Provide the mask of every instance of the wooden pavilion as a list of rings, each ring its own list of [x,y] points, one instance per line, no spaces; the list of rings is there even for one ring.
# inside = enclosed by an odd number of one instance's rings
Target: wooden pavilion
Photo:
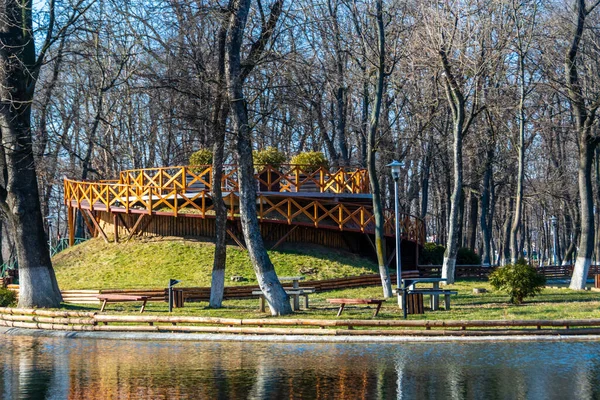
[[[73,246],[75,238],[75,223],[78,212],[91,233],[108,241],[111,235],[117,241],[138,235],[153,236],[214,236],[214,210],[211,194],[212,185],[212,166],[187,167],[187,166],[129,170],[121,172],[117,180],[86,181],[64,180],[64,199],[68,209],[69,243]],[[311,172],[298,165],[286,165],[276,169],[270,166],[261,167],[256,176],[258,184],[257,209],[263,237],[271,249],[285,242],[311,243],[373,256],[375,252],[373,244],[374,224],[367,170],[359,168],[319,169]],[[400,224],[402,235],[401,253],[403,265],[416,268],[419,249],[425,242],[425,226],[422,220],[412,215],[401,214]],[[228,234],[239,246],[244,247],[239,219],[238,174],[236,166],[226,166],[221,186],[228,209]],[[393,261],[395,250],[393,210],[385,210],[385,234],[387,239],[388,265]]]

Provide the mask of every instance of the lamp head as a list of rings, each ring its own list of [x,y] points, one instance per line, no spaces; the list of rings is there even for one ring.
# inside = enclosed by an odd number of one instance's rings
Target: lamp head
[[[393,160],[390,164],[386,165],[386,166],[390,167],[392,176],[395,181],[399,180],[401,168],[403,168],[404,164],[404,163]]]

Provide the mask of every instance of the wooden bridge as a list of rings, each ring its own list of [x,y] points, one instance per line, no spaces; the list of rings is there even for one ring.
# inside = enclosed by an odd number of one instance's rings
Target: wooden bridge
[[[213,184],[211,166],[186,167],[172,167],[131,170],[121,172],[118,180],[86,181],[64,180],[64,201],[68,208],[68,219],[70,239],[74,239],[75,225],[75,212],[80,211],[85,222],[91,231],[106,237],[106,233],[114,233],[116,241],[121,233],[130,236],[142,233],[149,221],[144,222],[144,216],[200,218],[205,220],[214,218],[214,207],[211,195]],[[287,165],[278,169],[268,166],[261,167],[255,175],[258,187],[257,206],[258,216],[261,223],[286,225],[290,228],[285,235],[299,227],[315,228],[319,230],[373,234],[375,226],[367,170],[358,168],[340,168],[331,171],[322,167],[312,172],[298,165]],[[228,213],[228,220],[239,221],[238,171],[236,166],[226,166],[220,183]],[[422,245],[425,241],[425,226],[422,220],[414,216],[401,214],[400,224],[403,239]],[[392,210],[385,210],[385,235],[391,238],[394,234],[394,215]],[[173,223],[163,219],[162,225],[170,225],[173,231]],[[211,234],[205,230],[196,234]],[[161,234],[160,229],[155,227],[156,234]],[[236,237],[235,232],[230,232],[231,237]],[[178,232],[164,232],[164,235]]]

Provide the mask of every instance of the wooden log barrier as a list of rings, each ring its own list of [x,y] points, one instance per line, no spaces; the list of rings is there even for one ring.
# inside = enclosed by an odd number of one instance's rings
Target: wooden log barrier
[[[0,308],[0,326],[7,327],[69,331],[145,332],[245,333],[250,334],[330,335],[435,336],[544,335],[600,335],[600,319],[545,320],[355,320],[278,319],[274,318],[242,319],[184,316],[148,315],[103,315],[92,312],[5,308]],[[358,327],[371,329],[353,329]]]

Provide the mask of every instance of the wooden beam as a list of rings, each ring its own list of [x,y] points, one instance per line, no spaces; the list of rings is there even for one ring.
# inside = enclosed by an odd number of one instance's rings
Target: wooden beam
[[[89,232],[92,236],[92,237],[96,237],[97,236],[97,232],[96,231],[89,220],[87,215],[84,211],[84,209],[80,209],[80,213],[83,220],[87,227]]]
[[[68,225],[69,243],[69,247],[70,247],[74,246],[75,242],[75,213],[77,209],[70,206],[68,206],[67,217],[68,215]]]
[[[242,250],[247,250],[243,243],[243,242],[239,241],[241,240],[235,235],[234,231],[233,233],[230,229],[227,229],[226,231],[229,235],[237,244]]]
[[[119,222],[118,215],[115,213],[113,213],[113,217],[114,235],[114,239],[115,243],[118,243],[119,241]]]
[[[126,230],[128,235],[132,234],[130,229],[127,225],[126,221],[125,220],[120,213],[116,213],[115,215],[117,215],[119,219],[121,224],[125,229]]]
[[[369,235],[370,234],[365,233],[365,235],[367,238],[369,243],[370,243],[372,247],[376,254],[377,252],[377,250],[374,244]]]
[[[86,211],[98,233],[101,235],[106,243],[109,243],[108,237],[107,236],[98,223],[90,210],[86,210]]]
[[[386,267],[389,268],[390,265],[396,254],[394,253],[396,252],[392,252],[389,257],[386,263]]]
[[[271,247],[271,250],[273,250],[277,247],[282,243],[284,242],[286,238],[298,228],[298,225],[295,225],[278,241]]]
[[[129,236],[127,237],[126,241],[128,241],[135,235],[140,224],[144,218],[146,214],[139,214],[139,216],[134,225],[129,232]],[[148,218],[151,219],[152,215]]]

